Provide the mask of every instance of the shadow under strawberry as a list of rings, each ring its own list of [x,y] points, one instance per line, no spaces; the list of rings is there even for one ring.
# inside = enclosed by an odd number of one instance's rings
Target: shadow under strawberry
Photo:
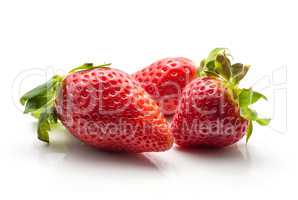
[[[66,130],[61,126],[55,129],[52,133],[52,137],[53,143],[50,145],[46,143],[42,143],[39,146],[40,159],[47,160],[47,155],[49,156],[53,154],[63,154],[64,156],[63,163],[76,163],[76,165],[81,165],[81,167],[95,168],[99,169],[105,166],[110,168],[124,168],[122,169],[131,168],[136,168],[140,170],[145,169],[158,171],[159,169],[158,163],[154,162],[145,154],[140,154],[124,152],[120,152],[106,151],[100,150],[87,145],[79,141]],[[32,129],[36,131],[37,124],[36,122],[32,122]]]
[[[245,156],[239,149],[239,146],[235,144],[225,148],[212,148],[208,146],[200,146],[199,148],[195,146],[187,147],[175,146],[174,148],[175,150],[185,154],[187,154],[199,156],[202,158],[208,158],[212,159],[214,156],[214,159],[227,159],[238,160],[236,161],[247,159],[244,157],[248,157],[248,156],[249,153],[247,151]]]

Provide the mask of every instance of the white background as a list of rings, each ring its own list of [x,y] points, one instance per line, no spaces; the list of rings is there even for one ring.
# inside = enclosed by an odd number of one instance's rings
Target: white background
[[[228,0],[222,1],[170,1],[112,0],[102,1],[96,0],[72,1],[53,0],[49,1],[35,0],[0,0],[0,44],[1,94],[0,183],[0,199],[147,199],[217,199],[297,199],[298,162],[297,103],[297,57],[298,53],[297,6],[294,1],[232,1]],[[180,150],[175,147],[168,152],[139,154],[115,154],[98,151],[81,144],[65,131],[57,130],[51,134],[52,144],[47,146],[36,139],[34,120],[29,116],[25,116],[21,112],[17,101],[19,94],[46,80],[41,70],[52,69],[66,70],[86,62],[100,64],[104,62],[113,62],[113,66],[131,73],[149,64],[157,59],[169,56],[186,56],[198,62],[214,47],[229,47],[235,59],[252,64],[252,68],[242,85],[246,87],[252,85],[268,96],[269,102],[260,102],[257,108],[273,118],[271,125],[267,127],[256,126],[250,142],[246,147],[244,140],[231,147],[217,151],[199,150]]]

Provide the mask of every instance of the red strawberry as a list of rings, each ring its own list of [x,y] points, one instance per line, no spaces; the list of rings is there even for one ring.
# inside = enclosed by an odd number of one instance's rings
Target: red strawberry
[[[190,60],[186,58],[180,57],[173,58],[168,58],[162,59],[139,71],[132,75],[134,79],[138,81],[141,85],[157,102],[160,107],[162,112],[166,115],[170,115],[174,114],[180,97],[183,89],[195,76],[196,68],[194,63]]]
[[[118,70],[104,67],[93,67],[92,64],[87,64],[71,71],[71,73],[64,78],[55,76],[46,85],[39,87],[43,90],[37,89],[33,90],[23,96],[21,102],[26,105],[26,112],[31,112],[39,117],[38,135],[41,140],[49,142],[48,133],[53,123],[57,123],[57,117],[61,122],[69,131],[73,135],[85,143],[98,148],[106,150],[133,152],[165,151],[172,147],[173,138],[170,132],[166,121],[154,100],[137,84],[125,73]],[[51,97],[38,106],[28,110],[31,104],[38,104],[37,98],[46,95]],[[58,96],[56,96],[55,90],[59,90]]]
[[[184,89],[178,110],[174,116],[171,127],[176,143],[181,146],[195,146],[222,147],[233,144],[238,141],[247,133],[247,142],[252,132],[252,121],[255,121],[262,125],[267,125],[270,119],[264,119],[258,118],[256,112],[247,106],[254,103],[261,98],[267,99],[265,96],[250,89],[242,89],[238,88],[239,81],[244,77],[248,70],[249,66],[238,63],[231,65],[227,49],[222,49],[218,48],[213,50],[209,55],[210,56],[201,63],[201,76],[194,80]]]

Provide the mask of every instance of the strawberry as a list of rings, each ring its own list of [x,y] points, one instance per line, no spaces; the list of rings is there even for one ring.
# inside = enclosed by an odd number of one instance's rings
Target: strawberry
[[[21,103],[26,106],[25,113],[31,113],[39,119],[38,124],[38,136],[41,141],[49,142],[49,137],[48,133],[53,126],[60,121],[68,130],[70,133],[83,142],[87,144],[103,150],[133,152],[140,152],[163,151],[168,150],[173,145],[173,138],[168,127],[166,120],[160,111],[158,106],[152,98],[127,74],[118,70],[106,67],[106,65],[95,67],[91,64],[86,64],[71,71],[66,77],[56,76],[46,83],[26,93],[21,99]]]
[[[133,78],[140,83],[140,84],[157,102],[160,107],[162,112],[166,115],[170,115],[174,114],[176,109],[183,89],[195,76],[196,68],[193,62],[187,58],[181,57],[176,57],[172,58],[167,58],[157,61],[132,75]]]
[[[249,66],[238,63],[231,65],[230,56],[227,49],[216,48],[209,54],[208,58],[202,61],[199,70],[200,76],[187,85],[183,91],[179,106],[173,118],[171,129],[175,139],[175,143],[181,146],[194,146],[217,147],[222,147],[230,145],[237,142],[245,135],[248,142],[252,132],[252,120],[262,125],[267,125],[270,120],[259,118],[256,112],[248,106],[262,98],[266,100],[265,96],[250,89],[242,89],[238,87],[239,82],[247,73]]]

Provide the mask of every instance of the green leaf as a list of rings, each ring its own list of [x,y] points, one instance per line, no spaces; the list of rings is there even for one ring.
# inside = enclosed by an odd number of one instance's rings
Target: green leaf
[[[45,115],[41,115],[41,116],[40,120],[41,119],[38,124],[38,127],[37,131],[38,135],[38,139],[44,142],[50,143],[49,142],[49,136],[48,132],[49,132],[51,128],[50,129],[50,125],[48,121],[47,119],[46,121],[46,117]]]
[[[259,125],[264,126],[266,126],[270,123],[271,119],[267,118],[259,118],[257,119],[256,120],[256,121]]]
[[[201,71],[207,71],[217,73],[219,77],[223,78],[224,80],[228,82],[230,80],[231,74],[231,66],[229,50],[225,48],[214,48],[209,54],[207,58],[202,61],[200,67]]]
[[[57,122],[57,118],[55,113],[54,110],[54,106],[50,106],[52,107],[48,107],[44,108],[40,115],[40,117],[38,121],[38,129],[37,127],[38,139],[40,139],[42,141],[49,143],[49,135],[48,133],[51,129]]]
[[[241,106],[240,111],[241,116],[248,120],[250,120],[254,121],[258,119],[258,116],[256,111],[247,107],[242,107]]]
[[[240,107],[246,107],[250,105],[255,103],[256,102],[260,99],[262,98],[263,99],[267,100],[267,98],[262,94],[258,92],[253,91],[250,89],[242,89],[240,90],[239,99],[239,103]]]
[[[246,142],[247,144],[252,134],[253,130],[253,125],[251,119],[248,123],[247,131],[246,136]]]
[[[39,119],[40,115],[42,111],[42,109],[37,109],[39,110],[32,111],[31,114],[34,118]]]
[[[93,66],[93,63],[86,63],[69,71],[69,73],[71,73],[80,71],[85,70],[89,70],[99,68],[106,67],[111,65],[111,63],[104,64],[96,66]]]
[[[62,76],[53,76],[50,80],[28,92],[21,97],[20,101],[22,105],[25,105],[25,108],[24,113],[31,113],[35,116],[37,116],[37,111],[46,105],[55,98],[57,89],[60,87],[60,84],[62,80]]]
[[[230,79],[231,75],[231,64],[230,60],[224,55],[220,54],[218,55],[217,56],[215,62],[215,71],[225,78],[228,81]]]
[[[250,67],[250,65],[244,65],[241,63],[236,63],[231,66],[232,76],[232,81],[234,84],[238,84],[240,81],[241,80],[244,78],[248,71]]]
[[[220,54],[225,54],[225,52],[229,52],[230,51],[226,48],[216,48],[212,50],[209,54],[205,62],[207,64],[211,61],[215,61],[217,56]]]
[[[219,78],[221,78],[220,75],[214,72],[210,71],[204,71],[204,75],[205,74],[209,76],[213,76]]]
[[[27,113],[35,111],[39,109],[48,102],[48,97],[46,96],[35,96],[35,97],[28,99],[28,100],[25,107],[24,113]]]
[[[78,71],[92,69],[93,67],[93,63],[86,63],[73,69],[68,72],[70,73],[77,72]]]
[[[207,62],[205,66],[206,66],[206,70],[211,71],[215,71],[215,61],[211,61]]]
[[[242,117],[250,121],[254,121],[263,126],[265,126],[269,124],[271,120],[272,119],[264,118],[259,118],[257,112],[254,110],[247,107],[243,107],[245,108],[240,108],[240,113]]]
[[[46,96],[47,92],[54,86],[63,79],[61,78],[63,77],[55,75],[57,76],[53,76],[50,80],[45,83],[40,85],[26,93],[20,98],[20,101],[22,105],[26,105],[25,104],[28,100],[37,96]]]
[[[54,103],[56,96],[61,84],[63,77],[59,76],[53,76],[50,80],[43,84],[37,87],[23,95],[20,100],[23,105],[25,105],[25,109],[24,113],[31,113],[34,117],[38,119],[38,129],[37,127],[38,138],[43,141],[49,143],[49,137],[48,133],[55,124],[57,124],[57,117],[54,111]]]
[[[204,59],[199,63],[201,64],[197,67],[196,72],[196,76],[199,77],[204,75],[204,69],[205,63],[205,59]]]
[[[240,74],[243,70],[243,64],[241,63],[236,63],[231,66],[232,75],[234,76]]]
[[[219,54],[220,55],[225,55],[225,52],[228,52],[228,49],[224,48],[216,48],[214,49],[210,52],[208,56],[204,61],[205,66],[208,70],[209,71],[214,71],[215,69],[215,64],[216,66],[215,62]]]
[[[106,64],[98,65],[93,67],[94,69],[97,68],[102,68],[107,67],[113,64],[111,63],[104,63]]]

